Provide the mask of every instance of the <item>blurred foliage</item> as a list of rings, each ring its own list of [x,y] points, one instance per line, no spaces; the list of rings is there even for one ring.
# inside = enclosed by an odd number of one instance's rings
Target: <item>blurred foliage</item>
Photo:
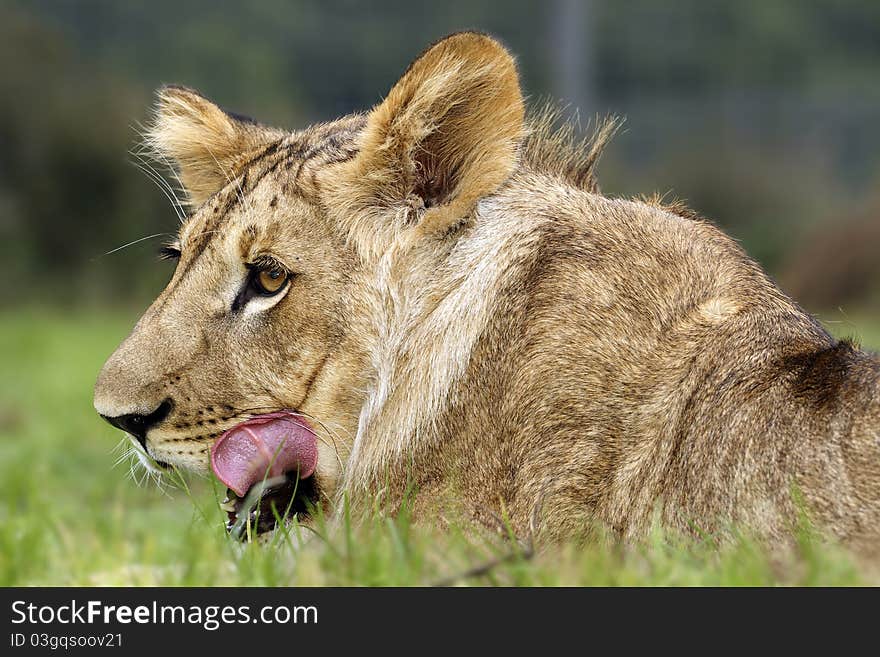
[[[744,242],[750,253],[804,295],[807,304],[877,304],[880,267],[869,246],[852,250],[850,241],[874,234],[864,225],[878,222],[880,163],[880,4],[873,0],[745,0],[735,3],[699,0],[658,3],[647,0],[558,0],[552,2],[453,0],[444,3],[265,0],[247,3],[207,1],[8,0],[0,5],[0,253],[14,283],[0,290],[0,303],[38,296],[71,303],[128,299],[140,305],[157,292],[170,268],[153,260],[161,236],[104,256],[110,250],[149,235],[173,232],[177,219],[161,191],[131,163],[137,123],[147,118],[153,90],[167,81],[191,85],[231,109],[291,128],[370,106],[379,100],[414,56],[436,38],[458,29],[477,28],[496,34],[517,53],[526,90],[531,97],[549,96],[580,107],[582,117],[611,113],[627,116],[627,129],[612,144],[599,175],[606,193],[625,195],[670,190]],[[813,268],[834,267],[836,287],[812,298],[799,253],[810,251]],[[560,73],[574,56],[580,77],[572,87]],[[834,253],[821,251],[829,233],[837,235]]]

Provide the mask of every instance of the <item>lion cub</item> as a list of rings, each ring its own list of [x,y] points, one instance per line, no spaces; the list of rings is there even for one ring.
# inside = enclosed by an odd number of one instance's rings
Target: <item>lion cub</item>
[[[423,518],[446,504],[478,520],[506,514],[523,534],[533,522],[546,537],[564,537],[599,522],[624,537],[638,537],[656,516],[671,527],[712,531],[734,523],[769,539],[784,539],[799,511],[795,497],[830,536],[853,543],[873,540],[880,517],[880,362],[847,342],[837,342],[791,300],[724,233],[682,209],[601,196],[593,177],[594,164],[611,131],[606,126],[592,143],[578,145],[549,127],[546,118],[526,118],[515,61],[498,42],[482,34],[460,32],[428,48],[373,110],[293,132],[269,128],[226,112],[190,89],[162,88],[148,142],[160,158],[170,162],[187,193],[191,213],[167,252],[179,261],[171,281],[103,368],[94,391],[97,412],[128,433],[148,467],[211,470],[232,489],[233,509],[270,472],[276,485],[266,493],[283,509],[305,515],[319,499],[330,509],[346,494],[355,504],[394,506],[410,487]],[[275,524],[271,515],[259,519],[264,530]]]

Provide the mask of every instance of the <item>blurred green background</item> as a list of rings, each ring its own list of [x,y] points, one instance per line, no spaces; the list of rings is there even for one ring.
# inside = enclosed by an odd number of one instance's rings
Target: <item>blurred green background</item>
[[[158,291],[170,268],[153,260],[159,237],[103,257],[105,252],[150,234],[174,231],[176,219],[165,197],[132,163],[128,152],[137,142],[136,124],[147,119],[155,87],[172,82],[192,86],[227,107],[269,123],[294,128],[372,105],[380,99],[408,64],[428,43],[451,31],[473,27],[498,35],[517,54],[526,90],[533,100],[549,97],[578,110],[583,120],[610,113],[627,117],[625,131],[612,143],[599,172],[605,193],[625,196],[660,191],[681,197],[733,235],[811,311],[880,312],[880,4],[875,0],[770,0],[653,2],[649,0],[451,1],[441,3],[265,0],[245,3],[212,1],[4,0],[0,5],[0,254],[12,284],[0,287],[0,304],[45,300],[70,306],[124,302],[140,308]]]
[[[163,83],[188,84],[230,109],[272,124],[295,128],[377,103],[424,46],[451,31],[474,28],[494,33],[517,54],[526,91],[533,100],[555,99],[585,120],[610,113],[626,117],[625,130],[611,143],[598,172],[605,194],[627,196],[662,191],[681,198],[743,243],[784,288],[839,335],[854,335],[875,349],[880,347],[880,8],[878,0],[675,0],[555,0],[551,2],[451,0],[442,3],[267,0],[242,3],[212,1],[0,0],[0,257],[7,284],[0,287],[0,479],[5,485],[0,511],[0,583],[140,582],[120,565],[146,564],[147,581],[205,534],[186,495],[169,500],[155,488],[135,488],[126,478],[126,467],[112,469],[118,433],[103,425],[91,409],[91,387],[100,366],[170,276],[173,265],[156,260],[157,247],[177,228],[175,213],[161,191],[133,164],[138,124],[147,120],[155,89]],[[169,575],[162,582],[261,581],[248,571],[229,579],[222,569],[243,564],[234,555],[211,575]],[[211,521],[214,552],[226,554],[219,521]],[[210,507],[211,488],[201,483],[193,493]],[[675,563],[702,574],[703,561]],[[761,578],[734,575],[731,581],[755,582]]]

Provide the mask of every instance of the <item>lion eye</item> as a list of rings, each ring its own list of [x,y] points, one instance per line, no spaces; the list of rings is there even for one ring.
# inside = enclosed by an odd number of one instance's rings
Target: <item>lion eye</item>
[[[283,269],[276,267],[257,270],[256,275],[253,280],[256,288],[259,293],[265,295],[273,295],[279,292],[285,285],[289,277],[288,272]]]
[[[290,283],[294,276],[287,268],[273,259],[264,256],[253,263],[244,264],[248,272],[239,291],[231,303],[231,312],[235,313],[240,311],[247,305],[250,300],[269,297],[281,297],[282,293],[290,287]],[[270,306],[275,304],[269,301],[255,307],[266,309],[266,303]]]

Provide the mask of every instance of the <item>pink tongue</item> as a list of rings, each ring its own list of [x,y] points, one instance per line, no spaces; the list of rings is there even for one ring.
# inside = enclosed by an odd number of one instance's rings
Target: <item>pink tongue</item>
[[[211,450],[211,462],[213,470],[217,477],[240,497],[244,497],[251,486],[264,479],[281,475],[287,472],[298,472],[301,480],[311,476],[315,469],[317,460],[317,448],[316,435],[303,417],[289,411],[281,411],[255,417],[239,424],[223,433],[214,444]]]

